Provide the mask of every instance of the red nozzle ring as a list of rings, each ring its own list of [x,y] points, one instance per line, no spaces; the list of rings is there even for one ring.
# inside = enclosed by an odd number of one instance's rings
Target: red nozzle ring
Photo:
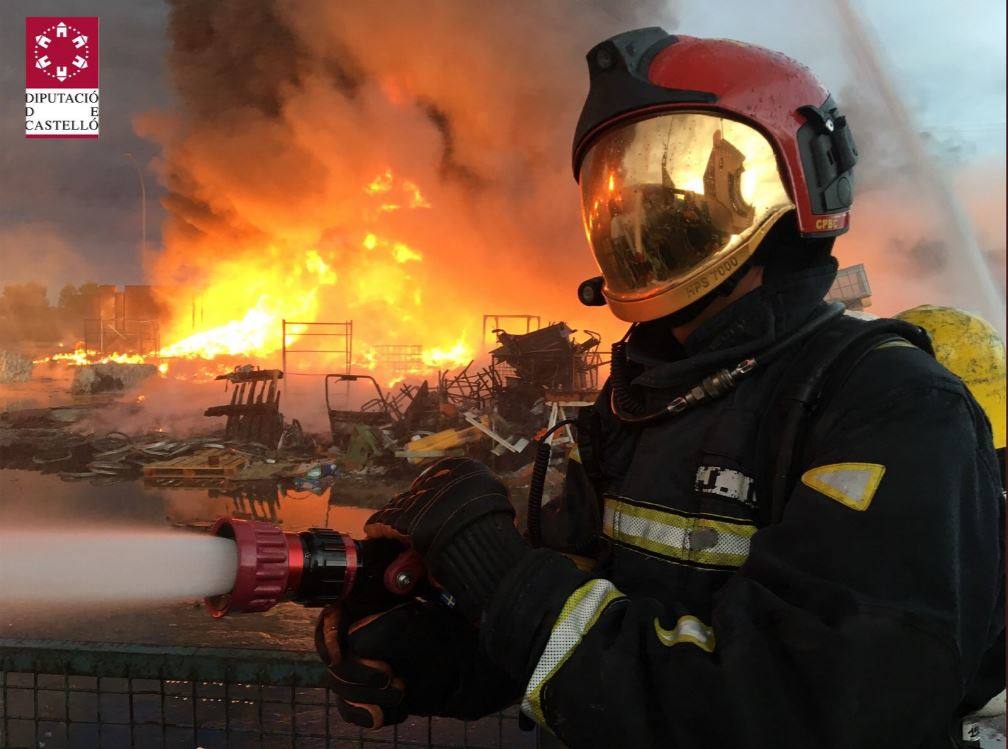
[[[205,598],[205,607],[215,617],[222,617],[230,611],[243,612],[257,612],[266,611],[285,598],[291,568],[289,557],[292,552],[285,533],[277,527],[267,522],[227,517],[221,517],[212,528],[213,535],[234,539],[237,548],[238,562],[234,587],[229,593]]]

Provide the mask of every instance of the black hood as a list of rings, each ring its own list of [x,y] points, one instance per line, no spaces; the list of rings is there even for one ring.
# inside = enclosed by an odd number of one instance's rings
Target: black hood
[[[705,375],[715,368],[736,362],[767,347],[795,329],[824,307],[823,299],[835,280],[838,262],[833,257],[820,255],[807,265],[799,268],[769,265],[765,267],[763,284],[704,322],[681,344],[674,337],[667,320],[661,319],[637,325],[628,340],[627,351],[631,361],[644,367],[644,371],[634,380],[634,384],[657,388],[674,387],[697,374]]]

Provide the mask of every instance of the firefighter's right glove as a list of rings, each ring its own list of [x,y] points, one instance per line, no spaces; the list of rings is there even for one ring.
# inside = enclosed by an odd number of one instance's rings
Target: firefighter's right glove
[[[468,458],[446,458],[436,462],[415,480],[411,487],[369,518],[364,529],[369,537],[393,538],[412,546],[423,558],[432,580],[455,598],[458,608],[469,621],[477,622],[508,571],[533,551],[514,526],[515,512],[509,500],[506,486],[484,465]]]
[[[409,715],[432,715],[470,720],[495,712],[517,701],[523,689],[484,656],[478,645],[479,634],[473,626],[439,604],[412,600],[391,609],[356,620],[341,606],[326,607],[320,616],[315,635],[317,651],[328,667],[331,687],[336,694],[339,712],[346,721],[367,728],[377,728],[402,722]]]

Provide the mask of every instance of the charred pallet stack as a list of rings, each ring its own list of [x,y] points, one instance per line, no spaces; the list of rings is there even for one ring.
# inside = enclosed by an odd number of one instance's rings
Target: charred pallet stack
[[[279,410],[280,391],[278,386],[279,380],[283,378],[283,371],[275,369],[262,370],[250,367],[239,367],[232,372],[217,376],[216,380],[225,380],[234,386],[229,404],[209,408],[204,412],[206,416],[227,416],[225,439],[230,440],[254,442],[273,447],[277,445],[283,430],[283,418]]]

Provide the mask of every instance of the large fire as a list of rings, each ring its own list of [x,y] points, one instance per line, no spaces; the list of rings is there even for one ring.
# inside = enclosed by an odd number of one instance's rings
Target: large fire
[[[168,371],[172,360],[228,360],[227,369],[234,357],[260,362],[274,361],[283,346],[283,324],[286,320],[286,346],[293,351],[313,351],[312,364],[334,372],[344,371],[347,362],[343,344],[320,344],[320,348],[308,347],[301,340],[312,334],[307,323],[330,322],[324,312],[338,306],[345,312],[339,323],[354,319],[355,310],[384,309],[381,324],[395,340],[373,341],[376,320],[357,320],[352,347],[351,369],[381,370],[383,363],[375,348],[376,344],[398,343],[405,332],[423,336],[420,354],[397,368],[393,380],[466,365],[476,353],[473,340],[467,340],[467,328],[475,328],[471,321],[456,329],[445,325],[445,309],[425,309],[423,290],[411,274],[411,267],[424,261],[423,251],[397,239],[378,233],[377,218],[390,212],[426,209],[432,207],[418,186],[408,179],[399,179],[387,168],[362,187],[365,195],[375,201],[370,214],[362,216],[359,237],[320,247],[289,248],[272,243],[255,252],[243,252],[238,260],[228,256],[209,258],[200,270],[199,321],[195,319],[191,303],[174,304],[174,316],[162,330],[162,340],[170,341],[155,352],[102,354],[80,348],[72,352],[56,354],[40,361],[60,361],[74,365],[109,362],[138,363],[159,358],[162,373]],[[343,277],[338,269],[346,264],[354,269]],[[359,256],[351,264],[345,262],[350,254]]]
[[[550,40],[503,67],[499,61],[528,46],[529,27],[500,4],[450,4],[435,14],[398,0],[363,13],[357,4],[312,2],[309,16],[273,0],[251,4],[224,0],[213,3],[170,3],[168,71],[176,95],[172,107],[140,113],[132,121],[138,135],[158,145],[158,156],[148,165],[163,189],[160,200],[165,211],[157,249],[144,256],[147,283],[164,290],[169,313],[160,317],[160,355],[175,378],[220,373],[244,362],[286,370],[286,386],[317,381],[292,375],[371,370],[384,383],[404,377],[426,378],[480,359],[495,342],[483,325],[484,315],[570,322],[617,338],[625,328],[603,310],[583,310],[574,293],[582,279],[597,272],[579,234],[577,191],[563,153],[579,102],[572,91],[584,81],[582,54],[615,21],[611,9],[585,8],[567,0],[545,12],[540,26]],[[321,335],[321,324],[352,323],[352,355]],[[459,38],[456,29],[471,26],[473,13],[491,21],[492,36]],[[419,28],[432,45],[428,55],[404,55]],[[260,65],[263,34],[280,38],[266,65]],[[381,26],[381,40],[365,32]],[[579,24],[569,23],[576,6]]]
[[[428,369],[448,369],[468,363],[475,353],[472,342],[465,340],[465,331],[438,324],[445,311],[425,309],[423,291],[412,275],[411,266],[424,262],[424,251],[398,239],[380,233],[379,220],[383,213],[429,209],[431,205],[413,180],[397,178],[392,169],[385,169],[362,187],[370,211],[361,217],[361,229],[356,237],[342,237],[323,246],[292,248],[273,243],[256,252],[243,252],[239,259],[212,259],[203,271],[200,314],[205,328],[194,333],[184,332],[193,325],[191,311],[181,304],[167,334],[169,344],[161,348],[161,357],[212,359],[221,356],[243,356],[253,359],[273,358],[282,349],[283,321],[287,321],[286,344],[289,349],[315,352],[312,361],[333,371],[342,371],[346,363],[340,350],[326,352],[324,347],[341,348],[331,341],[308,347],[300,340],[314,334],[303,323],[338,322],[327,317],[327,312],[340,307],[344,314],[337,321],[354,320],[356,310],[383,309],[382,325],[397,339],[406,331],[424,337],[415,341],[424,345],[420,359]],[[374,340],[376,320],[356,320],[351,367],[373,369],[381,363],[374,350],[375,345],[402,341]]]

